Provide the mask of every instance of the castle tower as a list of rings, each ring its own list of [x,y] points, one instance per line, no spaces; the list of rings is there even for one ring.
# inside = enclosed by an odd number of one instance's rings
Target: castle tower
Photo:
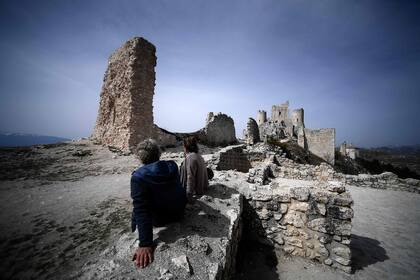
[[[272,108],[272,114],[271,119],[273,122],[277,122],[279,123],[284,122],[284,123],[288,120],[289,116],[289,110],[288,112],[289,103],[290,102],[286,101],[287,102],[279,105],[273,105]]]
[[[296,127],[300,127],[300,126],[304,127],[304,109],[302,108],[298,109],[296,109],[292,111],[291,116],[292,124]]]
[[[134,37],[127,42],[110,56],[100,96],[100,104],[96,124],[94,130],[93,137],[102,144],[107,145],[114,146],[123,150],[131,149],[144,139],[154,136],[156,130],[153,121],[153,100],[155,81],[155,64],[156,66],[155,46],[143,38],[138,37]]]
[[[249,118],[248,123],[247,121],[247,126],[246,130],[245,139],[248,145],[252,145],[258,142],[260,142],[260,138],[258,125],[256,121],[252,118]]]
[[[257,122],[258,126],[259,126],[267,121],[267,115],[266,111],[263,110],[259,110],[257,114]]]
[[[345,140],[340,146],[340,154],[343,156],[347,156],[347,144]]]

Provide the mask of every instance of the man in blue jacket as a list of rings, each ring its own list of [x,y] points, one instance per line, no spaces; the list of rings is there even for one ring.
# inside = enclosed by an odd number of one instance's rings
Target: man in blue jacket
[[[166,224],[180,219],[183,215],[187,199],[185,189],[181,186],[179,176],[177,164],[173,161],[164,161],[160,160],[160,148],[153,139],[146,139],[137,146],[136,155],[144,165],[140,167],[132,173],[131,182],[131,195],[133,202],[132,227],[133,232],[138,228],[139,238],[139,246],[134,254],[133,259],[138,267],[143,268],[153,261],[154,250],[153,241],[153,226],[162,226]]]

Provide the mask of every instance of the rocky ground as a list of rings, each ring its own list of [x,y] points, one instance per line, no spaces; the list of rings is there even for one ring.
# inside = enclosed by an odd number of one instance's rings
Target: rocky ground
[[[131,272],[136,271],[129,258],[137,237],[129,231],[131,202],[129,195],[129,182],[131,171],[140,163],[131,155],[124,154],[115,149],[103,148],[86,140],[64,144],[48,145],[17,149],[1,149],[0,154],[0,273],[4,279],[85,279],[134,277]],[[355,216],[353,220],[352,241],[353,266],[354,274],[348,275],[328,267],[295,257],[291,258],[268,247],[245,241],[240,243],[236,279],[418,279],[420,272],[419,244],[417,240],[420,224],[420,194],[387,190],[348,188],[353,196]],[[167,243],[170,249],[157,258],[154,268],[134,274],[141,279],[170,279],[175,270],[186,264],[183,255],[193,256],[186,261],[193,267],[198,267],[198,257],[212,264],[227,254],[221,254],[229,245],[220,241],[228,235],[225,231],[231,224],[226,206],[235,204],[229,191],[216,187],[214,193],[209,194],[209,199],[187,209],[187,217],[197,217],[203,212],[208,219],[215,216],[215,228],[209,229],[197,223],[179,224],[156,232],[157,238],[161,238],[160,249],[163,253]],[[182,159],[181,149],[175,148],[164,151],[163,158],[175,160],[179,163]],[[218,269],[207,265],[193,275],[209,275]],[[209,158],[215,150],[202,147],[205,158]],[[223,176],[223,172],[216,172],[216,176]]]

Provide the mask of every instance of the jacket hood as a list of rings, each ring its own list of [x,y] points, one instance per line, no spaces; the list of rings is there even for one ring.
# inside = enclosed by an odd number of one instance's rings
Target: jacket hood
[[[142,180],[149,183],[156,184],[166,184],[173,181],[177,180],[178,176],[178,168],[177,164],[173,161],[158,161],[153,163],[145,165],[137,169],[133,174],[133,175],[138,177]]]

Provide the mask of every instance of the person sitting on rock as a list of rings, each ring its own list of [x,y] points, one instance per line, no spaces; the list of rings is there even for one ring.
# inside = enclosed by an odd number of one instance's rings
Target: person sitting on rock
[[[183,142],[185,157],[184,161],[181,165],[180,170],[181,183],[184,188],[186,188],[187,196],[189,201],[192,202],[194,197],[202,195],[207,190],[209,183],[208,171],[206,165],[202,156],[198,152],[198,147],[197,140],[194,136],[190,136],[185,138]]]
[[[186,190],[181,186],[177,164],[173,161],[166,161],[160,160],[160,148],[153,139],[146,139],[137,146],[135,153],[139,159],[144,165],[140,167],[132,173],[131,180],[131,197],[133,202],[132,223],[132,231],[138,230],[139,236],[139,245],[132,259],[138,267],[143,268],[153,261],[154,252],[153,239],[153,226],[162,226],[168,223],[176,221],[182,218],[187,201]]]

